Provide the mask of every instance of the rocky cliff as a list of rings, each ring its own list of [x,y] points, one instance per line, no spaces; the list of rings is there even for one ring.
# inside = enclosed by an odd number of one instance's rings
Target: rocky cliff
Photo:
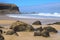
[[[10,4],[0,3],[0,14],[19,14],[19,8],[14,4]]]

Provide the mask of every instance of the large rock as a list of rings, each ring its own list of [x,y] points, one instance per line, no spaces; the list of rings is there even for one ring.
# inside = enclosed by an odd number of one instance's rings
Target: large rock
[[[50,26],[46,27],[45,27],[42,29],[49,31],[47,32],[52,32],[57,33],[58,31],[54,28]]]
[[[40,21],[36,21],[31,24],[33,25],[41,25],[41,22]]]
[[[17,21],[11,25],[10,29],[12,29],[17,32],[22,31],[27,31],[25,30],[32,31],[35,29],[32,27],[33,26],[20,21]]]
[[[17,6],[14,4],[10,4],[4,3],[0,3],[0,14],[19,14],[19,10],[18,6]]]

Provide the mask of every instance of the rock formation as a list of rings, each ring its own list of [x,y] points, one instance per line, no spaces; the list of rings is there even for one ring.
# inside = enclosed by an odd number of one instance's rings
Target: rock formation
[[[17,21],[11,25],[10,29],[12,29],[17,32],[22,31],[28,31],[26,30],[30,31],[33,31],[35,29],[30,25],[20,21]]]
[[[0,3],[0,14],[19,14],[19,8],[14,4],[10,4],[4,3]]]
[[[45,27],[42,29],[49,31],[47,32],[52,32],[57,33],[58,31],[54,28],[50,26],[46,27]]]
[[[34,32],[34,36],[41,36],[46,37],[50,37],[50,33],[49,35],[50,32],[57,33],[58,31],[54,28],[50,26],[46,27],[42,28],[43,27],[36,28]]]

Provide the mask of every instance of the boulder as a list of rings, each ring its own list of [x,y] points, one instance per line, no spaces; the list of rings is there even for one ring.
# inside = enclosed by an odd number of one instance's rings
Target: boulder
[[[52,32],[57,33],[58,31],[54,28],[50,26],[46,27],[45,27],[42,29],[49,31],[47,32]]]
[[[25,30],[33,31],[35,29],[30,25],[20,21],[17,21],[11,25],[10,29],[12,29],[17,32],[22,31],[27,31]]]
[[[36,21],[31,24],[33,25],[41,25],[41,22],[40,21]]]

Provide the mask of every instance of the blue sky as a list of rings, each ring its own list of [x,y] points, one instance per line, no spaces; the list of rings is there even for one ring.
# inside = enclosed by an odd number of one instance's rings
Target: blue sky
[[[56,3],[60,2],[60,0],[0,0],[0,2],[11,3],[17,4],[19,6],[28,6],[39,5],[51,3]]]
[[[22,12],[27,12],[28,11],[28,12],[30,11],[33,12],[33,11],[36,11],[38,12],[42,10],[42,12],[45,12],[45,9],[47,12],[48,10],[46,10],[46,8],[45,8],[46,6],[44,7],[40,5],[48,5],[48,8],[47,9],[50,9],[49,4],[52,7],[54,5],[55,6],[56,3],[59,6],[58,4],[60,3],[60,0],[0,0],[1,3],[3,2],[3,3],[12,3],[12,4],[16,4],[17,6],[19,6],[20,9],[21,9]],[[43,10],[41,9],[41,10],[39,10],[40,6],[41,6],[41,8],[44,8]],[[36,7],[36,6],[39,6],[39,7]],[[33,10],[31,9],[34,8]],[[37,10],[35,8],[37,8]],[[57,8],[60,9],[60,8]],[[52,4],[54,4],[52,5]],[[54,9],[54,7],[53,8]],[[35,7],[35,8],[34,7]],[[32,10],[32,11],[31,11]],[[54,11],[54,10],[53,11]]]

